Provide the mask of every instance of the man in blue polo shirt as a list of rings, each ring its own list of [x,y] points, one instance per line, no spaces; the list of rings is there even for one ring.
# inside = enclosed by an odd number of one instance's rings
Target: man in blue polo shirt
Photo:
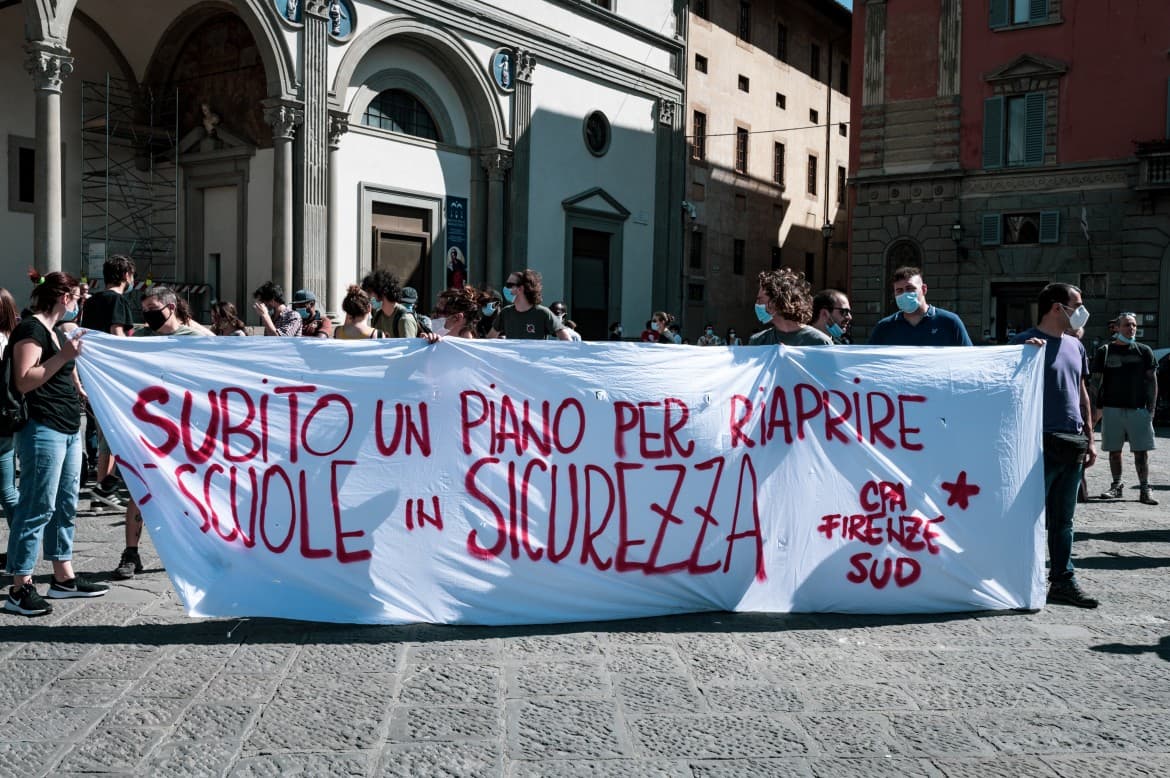
[[[963,322],[954,313],[929,305],[926,301],[927,285],[923,282],[920,269],[915,267],[901,267],[892,276],[893,292],[900,311],[881,320],[874,327],[869,340],[869,345],[920,346],[972,346],[971,342]]]

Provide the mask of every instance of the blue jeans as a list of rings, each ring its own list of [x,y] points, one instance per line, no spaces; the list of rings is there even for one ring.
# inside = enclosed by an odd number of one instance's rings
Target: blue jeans
[[[1046,503],[1046,519],[1049,560],[1049,582],[1073,581],[1074,575],[1071,554],[1073,542],[1073,518],[1084,465],[1080,462],[1069,464],[1054,461],[1045,454],[1044,463]]]
[[[16,446],[21,462],[20,496],[10,532],[8,545],[9,571],[14,575],[31,575],[35,567],[37,547],[43,543],[44,560],[67,561],[72,559],[74,528],[77,507],[82,450],[83,444],[80,434],[63,434],[32,419],[16,436]]]
[[[15,440],[13,436],[0,436],[0,506],[3,512],[10,530],[19,497],[15,484]]]

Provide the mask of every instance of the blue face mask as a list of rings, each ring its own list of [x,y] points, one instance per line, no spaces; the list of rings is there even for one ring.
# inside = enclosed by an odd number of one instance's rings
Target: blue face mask
[[[72,309],[69,309],[64,312],[59,320],[66,322],[72,321],[77,318],[78,312],[76,308]]]
[[[310,319],[311,315],[310,311],[306,308],[299,308],[295,310],[303,321],[307,321]]]
[[[826,328],[829,335],[834,338],[837,339],[841,338],[844,334],[844,330],[835,322],[830,322]]]
[[[516,298],[516,294],[511,287],[504,287],[503,292],[503,296],[506,302],[510,304],[514,302]]]
[[[375,296],[370,296],[370,302],[372,307],[376,308],[381,306],[381,299]]]
[[[766,305],[758,303],[756,303],[754,307],[755,314],[760,322],[763,324],[767,324],[771,322],[773,316],[767,310]]]
[[[481,313],[485,316],[490,316],[494,315],[496,306],[494,301],[487,303],[483,308]]]
[[[659,332],[660,326],[658,322],[652,322],[651,325],[651,330],[655,332]]]
[[[1117,340],[1127,345],[1134,345],[1137,339],[1128,337],[1120,333],[1118,333],[1116,337]]]
[[[896,304],[901,311],[906,314],[911,314],[918,310],[919,306],[919,300],[917,292],[906,292],[896,297]]]

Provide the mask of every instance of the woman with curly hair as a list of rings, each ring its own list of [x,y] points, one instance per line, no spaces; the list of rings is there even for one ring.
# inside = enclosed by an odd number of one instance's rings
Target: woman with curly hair
[[[824,333],[806,324],[811,320],[812,304],[811,287],[802,274],[798,274],[787,267],[760,273],[755,311],[760,323],[768,326],[750,338],[749,345],[774,345],[781,344],[790,346],[832,345],[831,339]]]
[[[484,307],[492,302],[492,298],[470,286],[466,285],[461,288],[450,288],[440,293],[438,309],[443,311],[444,318],[433,320],[436,325],[435,332],[445,337],[474,338],[479,337],[477,326]]]
[[[385,337],[384,332],[370,325],[369,320],[372,308],[370,297],[357,285],[350,285],[341,305],[342,309],[345,314],[345,320],[343,324],[335,329],[333,337],[337,339],[350,340],[355,340]]]
[[[215,335],[226,336],[248,336],[247,326],[239,316],[235,305],[228,301],[221,300],[214,303],[211,309],[212,325],[211,329]]]
[[[80,395],[75,373],[75,360],[82,350],[82,335],[64,336],[54,330],[59,321],[75,319],[80,291],[79,280],[60,271],[43,276],[33,273],[32,315],[22,320],[11,335],[12,376],[16,389],[25,395],[30,421],[16,434],[16,446],[22,466],[20,497],[8,540],[8,560],[13,579],[4,610],[30,617],[50,613],[53,608],[37,591],[31,582],[38,549],[43,545],[43,558],[52,562],[53,574],[48,593],[49,598],[85,598],[105,595],[109,586],[88,581],[75,574],[72,566],[73,544],[83,444],[80,433]]]

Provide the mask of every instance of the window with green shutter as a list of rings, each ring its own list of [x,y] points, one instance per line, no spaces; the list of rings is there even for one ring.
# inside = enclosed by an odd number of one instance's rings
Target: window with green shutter
[[[989,25],[992,29],[1042,23],[1047,22],[1049,15],[1049,0],[990,0],[989,7]]]
[[[985,100],[984,115],[983,148],[983,167],[989,169],[1004,167],[1004,98],[997,96]]]
[[[991,213],[982,215],[981,234],[981,245],[1000,245],[1002,238],[1002,218],[1000,213]]]
[[[1039,243],[1059,243],[1060,235],[1060,211],[1041,211],[1039,215]]]
[[[984,169],[994,169],[1003,167],[1036,166],[1044,164],[1045,158],[1047,95],[1043,91],[1005,97],[999,96],[986,99],[984,107],[983,164]]]

